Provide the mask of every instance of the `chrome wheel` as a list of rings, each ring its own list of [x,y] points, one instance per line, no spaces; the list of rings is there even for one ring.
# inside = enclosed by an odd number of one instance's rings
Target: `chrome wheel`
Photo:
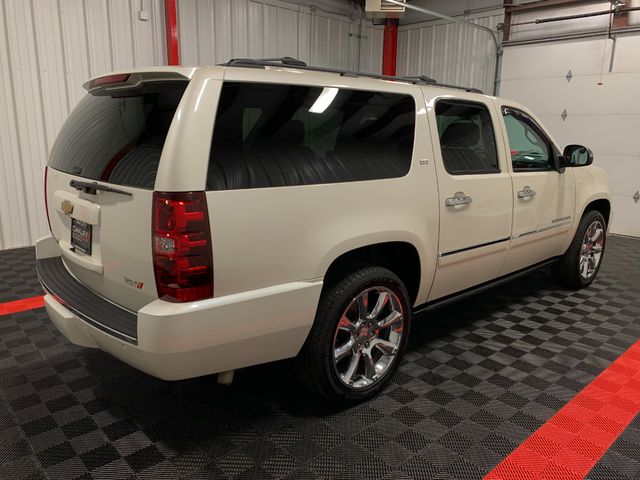
[[[333,344],[333,363],[339,378],[347,386],[354,389],[364,389],[380,381],[393,363],[400,349],[405,318],[400,300],[394,292],[387,287],[377,286],[366,289],[355,297],[342,314],[334,335]]]
[[[600,263],[604,247],[605,237],[605,231],[601,222],[597,220],[590,224],[585,233],[580,250],[579,269],[581,277],[586,280],[592,277],[595,273]]]

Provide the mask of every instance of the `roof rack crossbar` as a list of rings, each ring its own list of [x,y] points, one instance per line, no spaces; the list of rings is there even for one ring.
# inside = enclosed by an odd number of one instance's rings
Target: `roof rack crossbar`
[[[290,57],[279,57],[277,58],[265,58],[261,59],[241,58],[235,58],[219,65],[229,67],[261,68],[270,67],[293,67],[305,70],[331,73],[335,73],[347,77],[361,77],[404,82],[422,85],[427,85],[444,87],[462,90],[472,93],[484,93],[476,88],[441,83],[430,77],[426,76],[411,76],[403,77],[361,72],[325,67],[312,66],[308,65],[303,61]]]

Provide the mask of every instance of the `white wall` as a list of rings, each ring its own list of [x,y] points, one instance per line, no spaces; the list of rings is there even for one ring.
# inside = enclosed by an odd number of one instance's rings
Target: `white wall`
[[[56,135],[63,122],[84,92],[81,86],[89,77],[115,69],[165,63],[164,14],[162,0],[0,0],[0,250],[32,244],[36,239],[48,233],[42,193],[44,166]],[[149,21],[138,20],[141,7],[149,13]]]
[[[432,21],[399,26],[398,51],[398,74],[411,76],[424,75],[431,77],[440,82],[478,88],[487,93],[492,94],[495,65],[495,46],[488,33],[456,23],[450,23],[443,21]],[[499,10],[470,16],[466,19],[478,24],[495,30],[496,26],[503,21],[503,12]]]
[[[276,0],[259,1],[249,0],[179,0],[178,5],[180,36],[181,62],[186,65],[199,64],[218,64],[233,58],[260,58],[290,56],[304,61],[311,65],[374,72],[379,72],[381,68],[383,27],[371,27],[370,21],[362,24],[356,17],[360,14],[345,2],[324,2],[323,8]]]
[[[560,145],[575,143],[587,145],[594,151],[595,164],[604,168],[609,174],[613,199],[614,214],[611,232],[640,237],[640,202],[636,203],[632,197],[640,188],[640,64],[640,33],[618,35],[612,68],[609,73],[614,41],[603,36],[584,39],[506,47],[502,70],[501,96],[514,99],[530,107],[551,131]],[[532,26],[514,27],[512,39],[517,41],[565,33],[576,33],[608,27],[607,16],[588,19],[582,23],[574,19],[567,25],[562,22],[544,25],[537,29]],[[550,11],[531,13],[514,17],[514,22],[606,9],[609,3],[600,4]],[[569,82],[565,77],[570,70],[573,76]],[[638,17],[630,17],[630,23],[637,23]],[[566,109],[568,115],[564,121],[561,114]]]

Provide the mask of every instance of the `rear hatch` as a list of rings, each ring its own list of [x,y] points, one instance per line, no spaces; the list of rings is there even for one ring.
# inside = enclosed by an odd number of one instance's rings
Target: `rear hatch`
[[[78,280],[103,297],[134,312],[158,297],[155,283],[152,250],[152,214],[154,186],[162,151],[171,123],[188,83],[187,79],[176,73],[143,75],[136,73],[103,77],[87,84],[89,92],[74,110],[60,132],[50,155],[46,179],[47,208],[52,233],[58,242],[67,268]]]

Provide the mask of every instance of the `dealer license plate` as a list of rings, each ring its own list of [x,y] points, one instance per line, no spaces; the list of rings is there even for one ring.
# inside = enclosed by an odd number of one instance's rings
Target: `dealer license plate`
[[[92,225],[73,218],[71,220],[71,245],[78,251],[86,255],[91,255],[92,237]]]

